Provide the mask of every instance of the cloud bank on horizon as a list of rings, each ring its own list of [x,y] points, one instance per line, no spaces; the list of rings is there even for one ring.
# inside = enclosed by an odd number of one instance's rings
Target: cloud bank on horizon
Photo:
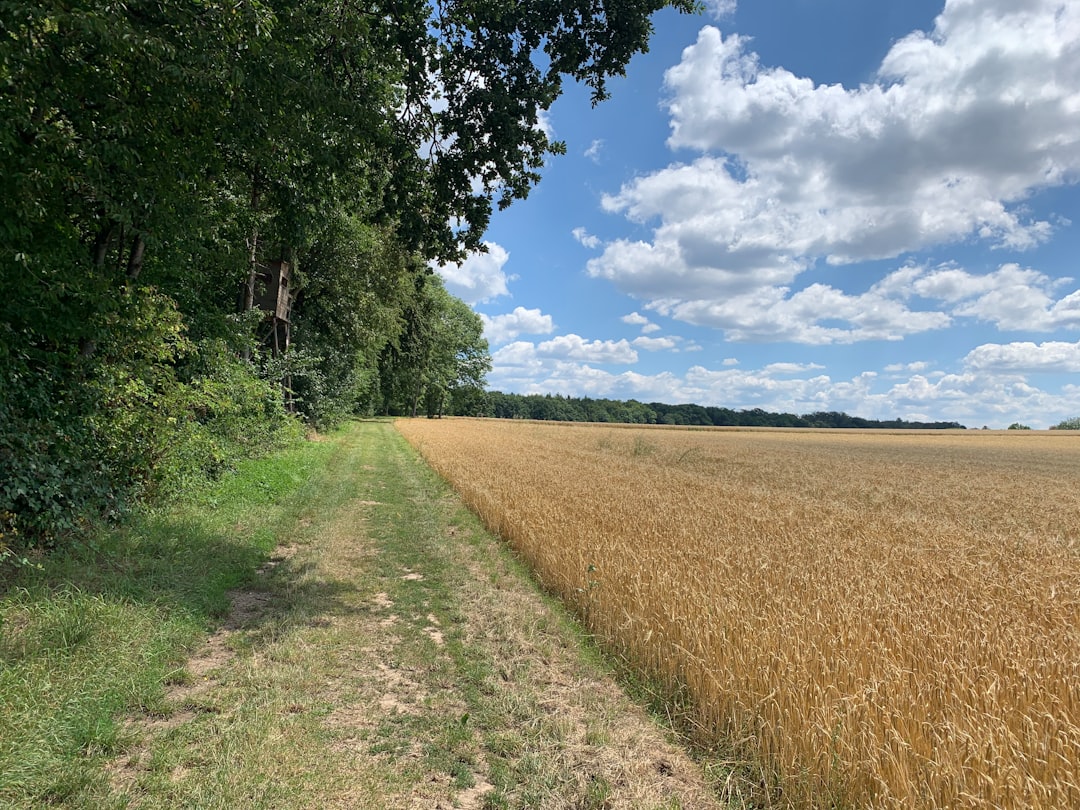
[[[732,2],[713,2],[711,17],[662,72],[662,87],[641,85],[669,126],[666,142],[654,144],[660,168],[625,170],[615,189],[604,174],[580,178],[579,221],[565,236],[574,271],[615,306],[625,300],[620,316],[587,319],[567,300],[544,295],[549,314],[519,306],[510,314],[484,316],[495,364],[492,387],[525,392],[556,392],[796,411],[843,410],[871,417],[953,419],[972,425],[1019,420],[1041,427],[1080,412],[1080,386],[1066,375],[1080,371],[1080,291],[1074,278],[1076,228],[1066,213],[1077,205],[1080,170],[1080,4],[1063,0],[948,0],[926,30],[896,31],[870,80],[830,85],[762,61],[751,37],[717,27],[740,19]],[[475,305],[511,295],[504,264],[521,277],[546,271],[548,284],[561,283],[550,268],[532,270],[509,259],[532,251],[513,233],[509,251],[493,241],[488,253],[442,272],[450,289]],[[581,144],[579,166],[603,167],[618,145],[618,136],[597,130]],[[584,337],[572,332],[529,343],[522,335],[549,336],[565,321],[606,331]],[[702,350],[707,342],[716,358],[684,365],[687,351]],[[536,227],[533,238],[557,238]]]

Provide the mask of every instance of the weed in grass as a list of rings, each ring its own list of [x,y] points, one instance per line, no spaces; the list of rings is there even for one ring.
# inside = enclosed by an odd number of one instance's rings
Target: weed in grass
[[[591,775],[587,782],[587,786],[581,810],[608,810],[611,806],[610,802],[613,791],[611,785],[603,776]]]

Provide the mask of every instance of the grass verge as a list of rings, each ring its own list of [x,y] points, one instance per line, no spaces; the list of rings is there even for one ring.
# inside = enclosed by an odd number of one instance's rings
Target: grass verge
[[[267,808],[581,808],[585,810],[719,807],[700,767],[669,741],[627,696],[563,610],[539,593],[520,564],[423,463],[388,422],[366,422],[275,460],[249,465],[227,484],[183,508],[110,536],[97,557],[51,561],[49,571],[25,574],[0,604],[3,679],[0,683],[0,802],[14,807]]]
[[[119,807],[125,803],[113,793],[103,765],[129,743],[122,718],[129,711],[164,712],[164,687],[182,665],[190,648],[223,620],[230,606],[228,591],[250,581],[283,534],[289,531],[331,448],[311,443],[271,459],[246,462],[230,480],[169,511],[140,517],[122,529],[99,536],[94,544],[44,559],[42,570],[22,569],[5,581],[0,607],[0,806],[33,808],[61,804],[72,807]]]

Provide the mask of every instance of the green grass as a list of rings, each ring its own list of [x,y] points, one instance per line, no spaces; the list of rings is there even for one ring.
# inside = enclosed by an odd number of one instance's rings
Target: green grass
[[[275,458],[246,464],[236,475],[179,506],[141,519],[96,540],[97,550],[54,556],[38,571],[22,569],[0,599],[0,806],[15,808],[320,808],[359,810],[428,806],[535,809],[683,807],[661,777],[627,800],[639,764],[674,755],[612,681],[613,666],[554,599],[541,595],[521,562],[484,528],[387,422],[364,422]],[[240,616],[235,603],[243,595],[259,608]]]
[[[163,712],[164,685],[195,643],[220,621],[228,607],[227,590],[249,581],[275,544],[278,532],[292,525],[330,450],[328,445],[308,444],[274,458],[244,463],[234,476],[189,501],[162,512],[140,516],[122,528],[97,537],[92,544],[44,559],[41,570],[25,569],[8,574],[0,604],[0,803],[10,808],[123,806],[111,791],[101,765],[129,743],[121,718],[128,712]]]

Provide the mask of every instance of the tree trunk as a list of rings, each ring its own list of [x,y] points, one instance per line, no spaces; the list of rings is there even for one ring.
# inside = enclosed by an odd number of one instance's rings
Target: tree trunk
[[[247,241],[249,268],[248,278],[243,290],[240,304],[242,314],[250,311],[254,305],[255,286],[258,276],[258,258],[259,236],[258,215],[261,193],[259,168],[253,170],[251,178],[252,188],[250,203],[253,221],[250,234]],[[251,358],[251,348],[246,346],[240,355],[247,361]]]
[[[145,250],[145,243],[141,235],[137,234],[133,242],[128,260],[126,277],[130,281],[135,281],[138,277],[142,269]]]
[[[258,253],[259,239],[258,214],[261,195],[261,191],[259,171],[257,167],[252,174],[251,210],[253,217],[252,228],[247,243],[249,255],[249,273],[242,303],[242,311],[247,312],[253,307],[255,286],[258,272]]]
[[[92,256],[94,268],[103,268],[107,259],[108,250],[114,228],[114,223],[110,221],[103,227],[98,232],[95,237]]]

